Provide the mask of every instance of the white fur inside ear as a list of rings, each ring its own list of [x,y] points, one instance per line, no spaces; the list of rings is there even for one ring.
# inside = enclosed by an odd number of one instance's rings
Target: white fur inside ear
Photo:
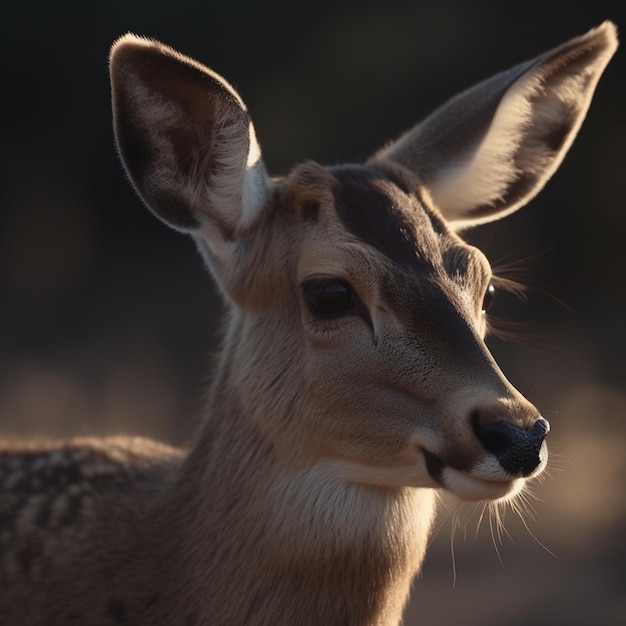
[[[252,123],[249,123],[249,146],[245,169],[242,178],[240,169],[235,167],[229,172],[229,161],[222,161],[223,173],[219,185],[212,189],[207,189],[211,201],[215,203],[215,208],[228,207],[228,202],[232,202],[232,207],[237,207],[237,223],[230,223],[235,234],[240,234],[253,225],[265,205],[268,184],[267,175]],[[238,244],[236,240],[225,239],[219,224],[205,218],[198,232],[205,240],[209,247],[210,253],[201,246],[201,250],[210,265],[218,264],[226,267],[232,264]],[[227,216],[232,220],[234,213]]]
[[[152,81],[154,72],[141,71],[141,60],[118,65],[115,84],[125,96],[123,100],[126,115],[150,142],[149,167],[139,168],[138,187],[145,193],[147,202],[164,221],[183,231],[194,230],[193,223],[200,224],[200,232],[215,226],[229,237],[235,237],[254,224],[265,202],[268,181],[254,129],[245,105],[233,87],[215,72],[161,44],[140,38],[126,37],[116,44],[116,49],[157,51],[174,67],[169,69],[176,77],[176,71],[187,68],[177,79],[180,85],[188,84],[188,89],[175,90],[166,82]],[[181,207],[186,207],[189,213],[188,225],[168,219],[167,211],[157,209],[160,198],[175,198]],[[213,82],[213,91],[204,88]],[[186,101],[193,97],[194,107]],[[189,68],[194,72],[189,79]],[[187,95],[178,99],[180,93]]]
[[[431,183],[430,191],[434,202],[451,221],[463,220],[472,210],[478,207],[493,204],[505,197],[508,188],[520,174],[520,170],[516,167],[515,156],[524,138],[525,129],[532,121],[532,108],[529,98],[538,87],[539,79],[532,77],[514,85],[501,101],[490,126],[483,140],[476,149],[442,170]]]
[[[261,154],[259,145],[257,141],[253,125],[250,122],[249,129],[249,149],[243,183],[242,198],[242,209],[239,222],[239,229],[244,230],[253,224],[264,206],[267,194],[268,181],[264,164],[261,158]]]
[[[252,226],[262,211],[267,197],[268,179],[252,123],[249,124],[249,146],[245,169],[242,176],[241,169],[236,166],[229,170],[230,163],[226,160],[221,160],[222,174],[218,183],[213,189],[207,188],[209,199],[216,211],[232,208],[236,211],[223,216],[223,223],[228,223],[235,239],[225,238],[220,224],[210,219],[203,218],[203,225],[198,232],[208,245],[208,250],[200,244],[200,250],[210,267],[220,266],[223,268],[233,266],[238,245],[237,238]],[[233,221],[236,216],[237,222]]]
[[[267,185],[267,177],[252,123],[246,122],[247,126],[242,128],[243,115],[218,126],[215,131],[211,151],[214,161],[214,169],[217,174],[206,180],[202,190],[206,195],[211,209],[218,217],[217,222],[233,234],[239,234],[252,224],[256,219],[264,205]],[[224,112],[225,119],[229,114]],[[209,223],[216,221],[212,218]]]
[[[525,204],[539,191],[558,168],[580,129],[603,71],[618,46],[614,24],[607,23],[539,58],[508,89],[500,102],[486,134],[472,151],[459,153],[458,158],[442,169],[430,180],[432,200],[457,229],[498,219],[513,212]],[[515,183],[521,180],[524,189],[515,193]]]

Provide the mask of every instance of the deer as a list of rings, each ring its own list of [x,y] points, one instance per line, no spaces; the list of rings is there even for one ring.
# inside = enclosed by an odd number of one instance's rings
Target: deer
[[[414,579],[422,565],[440,493],[450,493],[464,501],[511,502],[546,468],[548,421],[506,378],[486,346],[488,310],[499,282],[484,254],[461,238],[466,229],[505,217],[530,202],[560,165],[587,113],[597,82],[617,47],[617,27],[609,22],[460,93],[363,163],[326,166],[304,160],[283,177],[268,176],[250,114],[238,92],[215,71],[157,41],[126,33],[112,45],[110,57],[114,135],[127,175],[148,209],[167,225],[192,237],[226,303],[224,334],[199,428],[186,450],[136,436],[81,437],[65,441],[5,441],[0,449],[0,621],[8,625],[109,624],[158,625],[399,625]]]

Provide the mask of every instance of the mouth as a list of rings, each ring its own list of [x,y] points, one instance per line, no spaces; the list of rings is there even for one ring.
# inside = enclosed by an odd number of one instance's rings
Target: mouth
[[[488,475],[456,469],[446,464],[436,455],[424,450],[423,452],[427,471],[433,481],[440,487],[452,493],[464,501],[499,500],[507,500],[512,498],[522,490],[526,482],[524,477],[507,477]]]
[[[446,466],[440,458],[424,449],[423,453],[427,470],[430,476],[434,481],[443,486],[443,474]]]

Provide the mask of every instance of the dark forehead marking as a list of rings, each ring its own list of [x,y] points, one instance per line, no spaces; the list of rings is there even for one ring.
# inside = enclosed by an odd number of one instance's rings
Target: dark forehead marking
[[[374,169],[362,166],[340,166],[329,169],[338,183],[333,188],[336,211],[341,222],[349,231],[361,240],[378,250],[390,259],[406,267],[424,266],[431,267],[433,250],[436,246],[432,240],[434,235],[427,216],[417,207],[417,199],[408,195],[395,185],[382,173]],[[430,229],[430,238],[424,231],[418,242],[418,227],[423,216],[423,227]]]

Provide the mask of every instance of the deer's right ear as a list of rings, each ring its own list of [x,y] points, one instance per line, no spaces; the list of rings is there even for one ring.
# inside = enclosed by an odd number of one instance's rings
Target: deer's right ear
[[[202,235],[209,246],[211,255],[221,263],[228,263],[229,243],[243,236],[255,222],[265,202],[267,178],[252,124],[246,108],[239,95],[222,77],[195,61],[158,42],[126,34],[112,45],[110,67],[115,135],[120,154],[133,184],[146,204],[159,218],[176,229]]]

